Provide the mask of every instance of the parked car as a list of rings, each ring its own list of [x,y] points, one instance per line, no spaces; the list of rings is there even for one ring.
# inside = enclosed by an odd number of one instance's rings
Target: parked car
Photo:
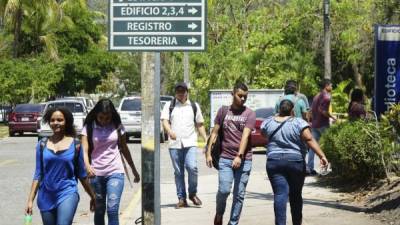
[[[0,122],[6,123],[8,122],[8,118],[9,112],[10,114],[13,109],[11,105],[0,105]]]
[[[165,104],[170,101],[174,99],[174,98],[173,96],[165,95],[161,95],[160,97],[161,109],[163,109]]]
[[[141,97],[137,96],[133,96],[129,97],[124,97],[121,101],[119,106],[118,109],[119,115],[120,113],[122,123],[125,128],[126,134],[128,139],[128,141],[130,136],[137,137],[141,137]],[[160,122],[160,131],[161,129],[160,137],[160,141],[162,144],[165,140],[165,135],[162,126]]]
[[[37,132],[37,119],[40,115],[42,108],[43,107],[39,104],[17,104],[13,111],[8,115],[8,120],[9,136],[14,136],[16,132],[17,134],[18,132],[21,136],[25,132]]]
[[[88,112],[94,107],[94,103],[92,99],[86,97],[78,96],[67,96],[63,97],[57,100],[65,99],[70,100],[78,100],[82,102],[85,106],[88,111]]]
[[[66,99],[57,99],[59,100],[51,101],[47,102],[44,108],[43,112],[45,113],[49,108],[58,107],[62,106],[67,108],[72,112],[74,119],[74,125],[78,135],[80,134],[83,127],[83,124],[88,112],[85,106],[82,101],[78,100]],[[38,128],[38,138],[47,137],[52,135],[52,131],[49,125],[49,124],[44,123],[43,119],[43,115],[38,119],[40,125]]]
[[[267,118],[274,115],[274,109],[272,108],[260,108],[256,110],[255,109],[256,117],[256,121],[255,130],[252,131],[251,136],[251,141],[252,147],[265,147],[267,143],[267,139],[261,134],[261,130],[260,127],[263,121]]]

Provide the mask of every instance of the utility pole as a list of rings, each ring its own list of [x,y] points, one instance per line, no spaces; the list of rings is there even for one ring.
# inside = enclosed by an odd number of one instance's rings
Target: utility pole
[[[142,53],[141,76],[141,93],[142,103],[141,130],[142,174],[142,225],[160,225],[161,220],[160,201],[160,53],[151,53],[145,52]]]
[[[183,65],[184,63],[184,81],[187,85],[190,90],[190,75],[189,58],[189,54],[188,52],[184,52]]]
[[[324,78],[329,79],[331,79],[331,39],[330,22],[330,18],[329,14],[330,10],[330,0],[323,0],[323,12],[324,32]]]

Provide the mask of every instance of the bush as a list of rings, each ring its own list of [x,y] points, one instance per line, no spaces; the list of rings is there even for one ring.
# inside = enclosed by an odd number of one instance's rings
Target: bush
[[[387,174],[387,165],[391,158],[395,150],[392,146],[392,142],[385,131],[387,129],[379,127],[375,122],[370,122],[361,120],[354,122],[345,122],[334,125],[323,134],[320,141],[321,146],[331,163],[333,171],[338,177],[345,180],[361,182],[367,182],[375,179],[384,178]]]

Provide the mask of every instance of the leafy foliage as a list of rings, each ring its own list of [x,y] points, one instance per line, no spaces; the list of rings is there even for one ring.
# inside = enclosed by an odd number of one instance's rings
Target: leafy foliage
[[[0,101],[14,103],[44,100],[49,97],[57,95],[73,95],[81,92],[92,93],[96,91],[96,86],[106,79],[121,80],[126,81],[131,74],[138,74],[137,59],[133,61],[127,55],[119,56],[106,51],[106,40],[102,25],[97,23],[98,19],[104,18],[104,14],[89,9],[85,0],[67,0],[63,1],[47,0],[20,1],[12,0],[0,0],[0,15],[4,22],[4,29],[0,26],[0,65],[8,69],[0,73],[0,79],[10,83],[10,88],[1,89],[6,93]],[[41,82],[52,84],[43,86],[46,90],[44,94],[31,86],[30,79],[26,79],[26,75],[31,73],[41,78]],[[137,79],[130,79],[134,85],[126,87],[127,92],[133,86],[137,87],[141,81]],[[54,68],[53,73],[46,72],[48,68]],[[101,91],[112,87],[103,85]],[[35,62],[40,62],[47,65],[37,66]],[[20,68],[10,69],[10,64]],[[17,20],[20,25],[16,26]],[[14,82],[19,84],[13,86]],[[13,98],[14,95],[19,97]]]
[[[11,59],[5,60],[3,59],[0,64],[0,101],[3,102],[16,103],[32,101],[35,102],[39,102],[55,94],[55,88],[57,83],[61,80],[62,74],[62,67],[58,64],[49,63],[49,60],[42,56],[35,58]]]
[[[343,81],[336,86],[333,90],[332,93],[332,106],[334,111],[340,113],[347,113],[347,110],[348,104],[350,101],[349,95],[348,94],[350,90],[349,89],[349,88],[351,84],[351,80],[345,80],[347,81]]]
[[[343,180],[365,182],[376,179],[383,178],[386,176],[392,162],[392,155],[400,149],[393,148],[388,127],[380,125],[374,122],[361,120],[354,122],[345,122],[333,125],[322,136],[320,142],[321,146],[331,163],[335,174]]]

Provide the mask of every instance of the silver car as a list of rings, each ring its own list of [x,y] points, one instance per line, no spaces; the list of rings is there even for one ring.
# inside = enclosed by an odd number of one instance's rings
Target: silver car
[[[121,121],[125,128],[126,133],[127,135],[128,140],[130,136],[137,137],[141,137],[141,97],[137,96],[132,96],[130,97],[125,97],[122,99],[118,108],[118,111],[121,117]],[[162,144],[165,140],[165,135],[162,126],[160,126],[161,131],[160,136],[160,141]]]
[[[60,100],[51,101],[47,102],[44,108],[44,114],[49,108],[58,107],[65,107],[69,109],[72,113],[74,118],[74,125],[78,136],[81,132],[83,127],[84,121],[86,117],[88,112],[84,104],[79,100],[60,99]],[[52,131],[49,125],[44,122],[42,117],[38,117],[39,124],[38,131],[38,138],[46,137],[51,136],[53,132]]]

